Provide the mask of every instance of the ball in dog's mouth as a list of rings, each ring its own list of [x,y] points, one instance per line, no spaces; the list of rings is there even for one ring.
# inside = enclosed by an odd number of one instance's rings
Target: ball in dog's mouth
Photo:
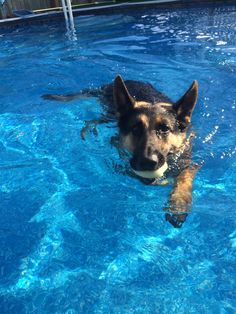
[[[139,171],[132,169],[136,175],[137,175],[144,178],[149,179],[161,178],[164,174],[167,169],[168,169],[168,165],[166,161],[161,167],[155,170],[151,171]]]

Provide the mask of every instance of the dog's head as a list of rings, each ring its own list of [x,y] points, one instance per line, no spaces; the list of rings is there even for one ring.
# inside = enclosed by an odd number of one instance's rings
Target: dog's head
[[[187,130],[190,124],[191,116],[197,100],[198,88],[197,81],[194,81],[191,86],[180,100],[175,103],[160,102],[154,103],[150,103],[143,101],[137,101],[129,92],[121,76],[117,76],[114,82],[114,100],[117,108],[118,122],[121,138],[123,145],[132,155],[130,162],[132,169],[141,176],[146,177],[155,177],[155,173],[165,165],[169,155],[178,151],[185,141]],[[146,172],[149,176],[144,176]]]

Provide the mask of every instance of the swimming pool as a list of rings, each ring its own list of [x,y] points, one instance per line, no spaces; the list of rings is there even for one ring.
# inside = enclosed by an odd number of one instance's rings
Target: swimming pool
[[[20,27],[13,30],[0,30],[0,123],[1,184],[0,271],[0,313],[231,313],[235,313],[236,268],[235,261],[236,238],[235,197],[236,142],[235,138],[236,86],[236,5],[226,6],[168,10],[151,10],[139,11],[124,15],[107,15],[79,17],[75,19],[78,41],[70,42],[64,33],[64,23]],[[204,163],[194,182],[192,211],[182,229],[175,229],[165,221],[163,212],[171,187],[146,186],[123,173],[125,165],[110,139],[118,132],[115,123],[98,126],[98,137],[89,132],[84,142],[79,135],[85,121],[99,117],[103,110],[95,98],[63,103],[44,101],[40,95],[47,93],[66,93],[75,92],[83,88],[100,86],[113,80],[118,73],[126,79],[135,79],[148,81],[175,100],[179,98],[195,78],[199,81],[199,100],[192,119],[197,136],[194,143],[194,160]]]

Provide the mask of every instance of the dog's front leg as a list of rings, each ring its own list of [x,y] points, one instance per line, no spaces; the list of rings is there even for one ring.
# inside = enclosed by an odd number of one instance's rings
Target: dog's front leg
[[[97,127],[96,129],[97,125],[104,124],[112,121],[110,120],[112,119],[105,118],[101,118],[99,119],[95,119],[87,121],[85,121],[85,125],[81,130],[80,134],[82,139],[85,140],[86,136],[86,134],[90,129],[96,137],[98,134]]]
[[[164,209],[169,213],[166,213],[166,220],[170,222],[175,228],[180,228],[186,219],[187,215],[190,210],[192,199],[192,188],[193,180],[198,169],[198,165],[193,165],[185,169],[177,176],[175,180],[174,187],[170,195],[169,207]]]

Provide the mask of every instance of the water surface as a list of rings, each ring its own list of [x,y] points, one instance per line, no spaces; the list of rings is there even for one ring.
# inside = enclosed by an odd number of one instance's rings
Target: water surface
[[[72,43],[65,34],[64,23],[21,27],[11,30],[0,30],[0,174],[1,178],[0,235],[0,313],[7,313],[179,313],[236,313],[235,258],[236,236],[235,201],[236,181],[235,177],[236,157],[235,123],[236,101],[236,6],[225,7],[138,11],[125,15],[89,16],[75,18],[78,40]],[[98,136],[88,132],[86,142],[81,139],[80,132],[85,120],[97,118],[102,114],[102,107],[95,98],[62,103],[45,101],[40,96],[46,93],[66,93],[75,92],[88,87],[93,88],[112,81],[118,73],[126,79],[147,80],[174,100],[182,96],[195,78],[199,83],[199,100],[192,119],[196,136],[193,152],[195,162],[205,161],[194,182],[192,212],[181,230],[174,229],[164,218],[163,208],[166,204],[171,187],[154,187],[146,186],[123,173],[124,164],[115,147],[111,145],[111,137],[117,134],[116,122],[98,126]]]

